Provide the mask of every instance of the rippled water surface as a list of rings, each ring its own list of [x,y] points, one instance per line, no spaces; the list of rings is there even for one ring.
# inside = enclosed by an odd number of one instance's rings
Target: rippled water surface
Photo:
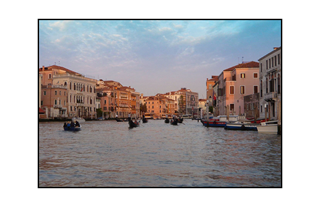
[[[260,134],[255,131],[229,131],[222,128],[205,128],[201,123],[194,120],[184,120],[183,124],[176,126],[165,124],[163,120],[149,120],[149,122],[137,128],[129,129],[127,122],[106,121],[88,121],[82,124],[82,130],[78,132],[63,131],[62,122],[53,122],[39,123],[39,187],[45,187],[281,187],[281,136],[277,135]]]

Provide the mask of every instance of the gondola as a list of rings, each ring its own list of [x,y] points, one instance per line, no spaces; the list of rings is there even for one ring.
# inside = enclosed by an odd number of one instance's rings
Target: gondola
[[[164,122],[167,123],[169,123],[170,122],[168,118],[166,118]]]
[[[171,120],[170,124],[173,125],[178,125],[178,120],[176,119],[172,120]]]
[[[183,122],[183,118],[179,118],[178,121],[178,123],[182,123]]]
[[[143,118],[143,123],[147,123],[149,121],[145,118]]]
[[[130,128],[137,127],[139,126],[139,122],[135,121],[134,123],[130,118],[129,121],[129,126]]]
[[[123,120],[118,118],[116,118],[116,121],[119,122],[123,122]]]

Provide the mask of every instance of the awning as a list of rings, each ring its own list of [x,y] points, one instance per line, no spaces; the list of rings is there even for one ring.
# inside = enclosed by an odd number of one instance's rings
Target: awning
[[[39,107],[39,114],[45,114],[45,111],[43,110]]]

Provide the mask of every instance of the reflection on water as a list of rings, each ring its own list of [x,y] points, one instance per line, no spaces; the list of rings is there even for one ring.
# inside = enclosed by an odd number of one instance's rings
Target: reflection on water
[[[231,131],[220,128],[206,128],[199,122],[185,119],[183,124],[176,126],[165,124],[163,120],[151,120],[137,128],[129,129],[127,122],[105,121],[88,121],[82,124],[82,131],[76,132],[63,131],[62,122],[39,123],[39,187],[46,187],[281,187],[281,136],[277,135],[260,134],[255,131]]]

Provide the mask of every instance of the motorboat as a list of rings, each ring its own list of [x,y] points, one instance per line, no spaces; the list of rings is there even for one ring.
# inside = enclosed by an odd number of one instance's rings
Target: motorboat
[[[224,128],[224,129],[229,130],[235,130],[252,131],[257,131],[257,128],[258,124],[253,124],[249,122],[235,122],[233,123],[227,123],[225,127]]]
[[[257,129],[259,133],[260,133],[277,134],[278,132],[278,120],[274,120],[274,121],[261,122],[261,124],[257,126]]]
[[[78,121],[80,123],[84,123],[85,121],[86,120],[80,117],[73,117],[72,120],[74,122]]]
[[[228,121],[228,117],[225,115],[221,115],[217,117],[209,117],[209,118],[208,122],[207,119],[202,119],[201,121],[204,126],[211,127],[225,127],[227,123],[231,123],[239,121],[238,120],[238,116],[234,115],[230,115]]]

